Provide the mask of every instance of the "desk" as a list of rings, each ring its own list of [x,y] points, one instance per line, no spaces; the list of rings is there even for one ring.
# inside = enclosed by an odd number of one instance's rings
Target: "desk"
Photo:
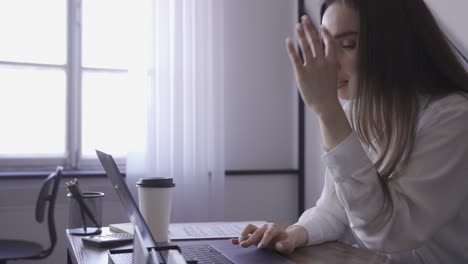
[[[386,258],[375,254],[369,251],[357,248],[338,242],[331,242],[313,246],[296,249],[295,252],[288,257],[297,263],[308,263],[325,264],[329,263],[338,264],[360,264],[364,263],[369,264],[393,264],[395,263]],[[68,262],[70,264],[85,264],[89,263],[98,264],[107,264],[107,249],[101,249],[90,247],[84,247],[81,240],[82,236],[74,236],[69,234],[67,229],[66,234],[67,238]],[[200,243],[200,241],[177,241],[178,245],[190,243]],[[107,227],[103,229],[103,233],[110,233],[109,229]]]

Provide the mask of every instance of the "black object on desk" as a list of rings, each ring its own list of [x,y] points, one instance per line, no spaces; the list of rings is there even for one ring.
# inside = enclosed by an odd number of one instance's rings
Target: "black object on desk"
[[[82,224],[82,228],[74,228],[69,230],[70,234],[77,235],[96,235],[101,233],[101,223],[98,223],[95,216],[84,201],[83,199],[83,195],[79,187],[78,180],[76,179],[69,181],[66,183],[68,191],[70,192],[72,199],[76,199],[79,205]],[[91,220],[96,227],[88,227],[86,223],[86,216],[88,216]]]
[[[108,248],[115,247],[127,244],[133,241],[133,235],[128,233],[114,233],[110,234],[103,234],[95,236],[85,237],[82,238],[83,244],[95,247],[102,248]]]
[[[40,223],[44,221],[45,214],[47,213],[48,226],[51,245],[47,248],[43,248],[41,244],[35,242],[20,240],[0,239],[0,263],[2,264],[9,260],[28,259],[42,259],[48,257],[52,252],[55,247],[57,239],[54,218],[54,209],[60,181],[63,169],[63,167],[58,166],[55,171],[46,178],[41,188],[36,204],[36,221]]]

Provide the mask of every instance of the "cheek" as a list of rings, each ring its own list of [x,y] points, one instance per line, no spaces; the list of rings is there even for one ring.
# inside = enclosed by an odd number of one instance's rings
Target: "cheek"
[[[350,82],[351,90],[354,91],[355,91],[357,85],[358,79],[357,61],[356,60],[352,60],[350,63],[350,70],[349,68],[350,74]]]
[[[350,71],[353,76],[356,76],[357,74],[357,65],[358,67],[357,58],[357,51],[354,51],[351,55],[350,53],[349,61],[349,65]]]
[[[352,54],[347,54],[342,57],[340,62],[342,69],[345,73],[351,77],[354,77],[357,73],[357,63],[356,56],[355,56]]]

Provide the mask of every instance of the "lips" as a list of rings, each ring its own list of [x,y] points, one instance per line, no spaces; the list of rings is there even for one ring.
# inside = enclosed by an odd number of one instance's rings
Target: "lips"
[[[347,85],[349,81],[345,80],[347,81],[339,81],[337,85],[338,88],[342,88],[346,86],[347,86]]]

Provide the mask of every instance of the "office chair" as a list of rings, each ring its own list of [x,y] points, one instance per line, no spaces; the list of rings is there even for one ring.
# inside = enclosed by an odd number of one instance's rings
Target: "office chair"
[[[63,169],[63,167],[58,166],[55,171],[46,178],[43,184],[38,197],[36,205],[36,221],[40,223],[44,222],[44,217],[47,209],[48,229],[51,243],[49,248],[45,249],[38,243],[30,241],[4,239],[0,239],[0,264],[5,264],[8,260],[29,259],[42,259],[48,257],[52,252],[56,244],[57,240],[54,218],[54,212],[55,202],[57,197],[58,189]],[[47,207],[47,202],[48,204],[48,210]]]

